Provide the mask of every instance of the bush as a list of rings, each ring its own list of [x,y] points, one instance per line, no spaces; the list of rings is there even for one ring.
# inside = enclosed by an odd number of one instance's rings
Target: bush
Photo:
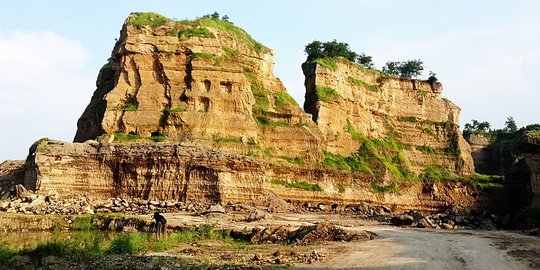
[[[123,111],[137,111],[138,107],[136,104],[132,103],[126,103],[128,104],[124,104],[124,106],[122,108]]]
[[[129,141],[141,139],[141,136],[137,134],[133,134],[131,133],[127,134],[120,132],[118,132],[114,134],[115,139],[113,140],[116,141],[121,141],[119,142],[125,141]]]
[[[11,249],[9,247],[5,246],[2,244],[0,244],[0,264],[4,265],[6,263],[15,255],[15,252]]]
[[[275,96],[275,102],[276,106],[281,107],[287,105],[298,105],[296,101],[287,93],[283,92],[277,92]]]
[[[158,135],[154,135],[149,137],[148,138],[148,139],[154,142],[162,142],[166,140],[168,138],[165,136]]]
[[[338,184],[337,186],[339,193],[344,193],[345,191],[346,190],[344,185],[342,184]]]
[[[191,55],[191,59],[195,59],[199,58],[208,60],[213,58],[213,55],[209,53],[201,52],[196,52],[198,53],[194,53]]]
[[[369,84],[359,79],[350,76],[349,75],[348,80],[355,85],[362,87],[367,90],[376,92],[377,91],[379,90],[379,86],[375,85]]]

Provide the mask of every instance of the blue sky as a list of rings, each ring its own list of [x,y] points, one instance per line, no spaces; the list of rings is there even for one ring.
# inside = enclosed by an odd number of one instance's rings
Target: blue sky
[[[303,47],[314,39],[325,41],[335,39],[349,43],[353,50],[372,55],[378,69],[387,61],[423,59],[427,71],[433,69],[444,86],[443,95],[462,108],[461,125],[473,119],[488,121],[496,128],[502,127],[507,116],[513,116],[519,126],[539,122],[540,76],[540,1],[530,0],[496,1],[370,0],[329,0],[221,1],[162,1],[114,0],[74,1],[2,0],[0,6],[0,87],[0,159],[25,159],[30,143],[42,137],[71,141],[76,131],[76,121],[88,103],[95,88],[95,80],[101,66],[106,62],[124,20],[131,11],[154,11],[171,18],[181,19],[192,18],[217,11],[221,14],[227,14],[235,24],[243,28],[256,39],[274,50],[276,55],[275,73],[284,83],[290,93],[302,104],[304,91],[301,64],[305,59]]]

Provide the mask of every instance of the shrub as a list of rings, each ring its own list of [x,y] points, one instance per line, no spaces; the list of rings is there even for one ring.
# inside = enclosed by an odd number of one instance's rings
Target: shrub
[[[172,113],[183,112],[187,110],[187,107],[183,106],[177,106],[179,107],[166,108],[162,111],[165,112]]]
[[[315,88],[315,92],[320,101],[325,102],[332,102],[338,96],[338,92],[334,89],[330,87],[320,86],[316,86]]]
[[[179,30],[177,29],[173,29],[175,28],[167,30],[166,34],[169,36],[171,36],[178,37],[179,35]]]
[[[357,131],[352,124],[348,118],[347,121],[347,126],[346,128],[348,133],[351,135],[352,139],[357,140],[362,140],[362,141],[366,139],[366,137],[362,134]]]
[[[344,193],[345,191],[346,190],[344,185],[342,184],[338,184],[337,186],[339,193]]]
[[[4,265],[6,263],[15,255],[15,252],[11,249],[9,247],[5,246],[2,244],[0,244],[0,264]]]
[[[127,103],[123,105],[122,110],[125,111],[137,111],[138,107],[136,104],[132,103]]]
[[[128,22],[126,23],[129,25],[136,26],[147,25],[152,27],[156,27],[161,26],[168,22],[172,20],[161,15],[153,12],[142,12],[138,13],[133,13]]]
[[[426,181],[430,181],[449,180],[454,180],[460,178],[455,174],[447,171],[441,167],[437,165],[428,165],[419,176],[419,179]]]
[[[425,146],[415,146],[416,150],[417,150],[423,153],[428,154],[432,154],[436,153],[436,150],[434,148],[427,146],[423,145]]]
[[[129,141],[141,139],[141,136],[137,134],[133,134],[131,133],[127,134],[120,132],[114,133],[115,141]]]

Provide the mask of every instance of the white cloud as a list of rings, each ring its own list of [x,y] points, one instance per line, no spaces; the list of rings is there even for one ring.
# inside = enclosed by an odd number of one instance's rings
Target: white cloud
[[[0,87],[0,121],[2,128],[0,135],[0,162],[5,159],[24,158],[26,150],[33,141],[41,137],[48,137],[65,140],[71,140],[76,130],[76,121],[87,103],[93,88],[95,75],[90,76],[85,74],[82,69],[89,56],[88,52],[77,42],[52,32],[27,32],[14,31],[10,32],[0,32]]]

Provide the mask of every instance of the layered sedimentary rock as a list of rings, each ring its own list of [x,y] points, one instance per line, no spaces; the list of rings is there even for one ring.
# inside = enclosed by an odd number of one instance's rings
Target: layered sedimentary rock
[[[335,59],[333,63],[328,64],[313,62],[303,64],[303,70],[306,77],[305,84],[306,90],[304,110],[313,115],[313,119],[325,137],[328,151],[347,156],[357,152],[367,138],[396,141],[400,145],[405,158],[402,162],[415,173],[419,173],[429,165],[436,165],[463,176],[468,176],[473,173],[474,168],[469,145],[464,139],[459,129],[459,119],[460,109],[450,101],[440,97],[443,86],[439,83],[393,77],[378,71],[366,69],[343,59]]]
[[[155,15],[141,24],[142,14],[132,14],[125,22],[108,64],[101,69],[92,100],[79,120],[75,143],[48,141],[37,143],[26,162],[25,186],[45,192],[52,190],[65,194],[85,193],[92,196],[107,197],[111,196],[168,199],[209,203],[247,202],[257,204],[275,198],[297,204],[322,204],[338,208],[365,202],[390,205],[397,209],[412,209],[434,211],[455,207],[462,208],[474,205],[479,194],[470,187],[460,183],[432,183],[413,181],[430,165],[465,177],[473,171],[469,146],[464,142],[458,128],[459,108],[440,97],[441,84],[394,78],[376,72],[364,70],[350,63],[338,61],[335,70],[316,63],[304,64],[306,91],[305,113],[288,94],[282,84],[273,74],[273,55],[271,50],[256,42],[242,30],[226,21],[204,18],[193,21],[177,22]]]
[[[114,48],[108,64],[103,67],[98,78],[96,91],[91,102],[79,120],[77,133],[74,140],[79,143],[105,134],[126,133],[137,134],[144,138],[152,136],[164,136],[173,141],[188,140],[241,153],[255,152],[261,147],[271,147],[277,155],[286,148],[288,155],[301,156],[307,159],[313,159],[321,152],[320,137],[309,116],[299,108],[286,92],[284,86],[273,74],[274,57],[272,51],[253,40],[247,33],[228,22],[206,18],[190,22],[167,21],[161,26],[141,25],[134,23],[140,14],[131,14],[122,28],[120,37]],[[233,141],[240,139],[251,142],[252,148],[240,147],[234,144],[212,144],[221,141]]]

